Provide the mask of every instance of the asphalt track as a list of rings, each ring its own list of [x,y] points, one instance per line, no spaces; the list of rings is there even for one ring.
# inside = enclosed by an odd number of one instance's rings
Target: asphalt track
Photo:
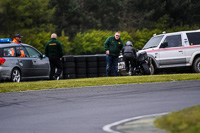
[[[195,81],[187,81],[169,82],[157,83],[137,84],[121,85],[77,88],[71,88],[52,90],[35,91],[11,93],[0,93],[0,132],[3,133],[105,133],[102,129],[102,127],[108,124],[125,119],[139,116],[173,111],[200,104],[200,79]]]

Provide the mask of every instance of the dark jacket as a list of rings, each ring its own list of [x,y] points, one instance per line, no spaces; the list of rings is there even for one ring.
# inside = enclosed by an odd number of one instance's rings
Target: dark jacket
[[[129,57],[133,57],[135,60],[136,56],[136,51],[131,45],[127,45],[123,47],[122,52],[123,56]]]
[[[46,45],[45,50],[45,54],[47,57],[54,56],[52,57],[57,57],[61,58],[63,56],[63,52],[61,43],[54,38],[52,38]]]
[[[123,41],[119,38],[117,41],[114,36],[109,36],[111,37],[108,37],[104,44],[104,48],[107,52],[108,49],[110,51],[110,55],[115,56],[119,56],[120,52],[121,49],[122,51],[123,45]]]

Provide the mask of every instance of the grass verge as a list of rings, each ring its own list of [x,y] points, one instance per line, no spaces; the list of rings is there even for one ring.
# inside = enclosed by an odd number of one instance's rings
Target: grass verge
[[[51,89],[62,88],[81,87],[92,86],[111,85],[124,84],[143,83],[157,82],[172,81],[191,80],[200,80],[200,74],[172,74],[170,75],[158,75],[138,76],[132,76],[112,77],[103,77],[95,78],[75,79],[70,79],[55,81],[54,80],[48,81],[37,81],[27,82],[13,83],[9,82],[5,83],[0,83],[0,93],[5,92],[10,92],[23,91],[34,90]]]
[[[172,133],[199,133],[200,131],[200,105],[196,106],[194,106],[186,109],[180,110],[182,111],[173,112],[164,116],[161,117],[154,121],[154,123],[156,126],[157,127],[163,129]]]

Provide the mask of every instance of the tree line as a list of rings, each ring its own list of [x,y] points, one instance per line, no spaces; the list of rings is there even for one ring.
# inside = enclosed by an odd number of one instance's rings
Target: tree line
[[[58,39],[63,45],[65,54],[97,54],[104,53],[103,43],[107,37],[113,35],[116,30],[122,32],[122,38],[125,44],[126,40],[131,40],[134,44],[134,48],[141,49],[154,33],[162,33],[162,31],[172,32],[173,31],[199,29],[200,25],[200,1],[196,0],[187,0],[183,1],[179,0],[105,0],[22,0],[0,0],[0,37],[11,37],[16,33],[20,33],[24,35],[23,42],[34,46],[44,53],[44,47],[46,43],[50,38],[50,34],[53,32],[57,33],[59,37]]]

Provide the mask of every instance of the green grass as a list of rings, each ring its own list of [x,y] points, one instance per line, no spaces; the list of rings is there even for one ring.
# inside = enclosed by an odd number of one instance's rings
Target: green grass
[[[93,86],[110,85],[125,84],[144,83],[157,82],[172,81],[191,80],[200,80],[200,74],[172,74],[170,75],[158,75],[138,76],[132,76],[112,77],[107,77],[95,78],[75,79],[68,79],[56,81],[53,80],[49,81],[38,81],[26,82],[14,83],[10,82],[4,83],[0,83],[0,93],[4,92],[8,92],[25,91],[32,90],[51,89],[63,88],[80,87]]]
[[[155,121],[154,123],[158,128],[165,129],[165,130],[170,132],[171,133],[200,133],[200,105],[196,106],[194,106],[186,109],[180,110],[182,111],[173,112],[167,115],[161,117],[156,120]]]

